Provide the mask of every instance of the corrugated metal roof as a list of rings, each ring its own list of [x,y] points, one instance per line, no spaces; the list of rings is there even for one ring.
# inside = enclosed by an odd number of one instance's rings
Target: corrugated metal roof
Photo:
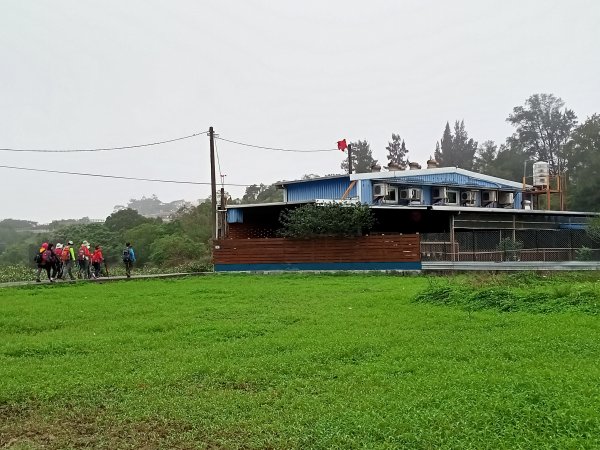
[[[286,186],[287,198],[288,201],[303,201],[315,199],[341,199],[346,190],[348,189],[351,183],[349,176],[324,179],[312,180],[302,183],[293,184]],[[347,198],[357,197],[357,188],[356,182],[347,196]]]
[[[281,188],[291,184],[304,183],[315,181],[326,180],[336,179],[341,178],[345,178],[349,179],[349,174],[340,174],[338,175],[334,175],[298,180],[284,180],[274,183],[275,186]]]
[[[452,174],[457,175],[461,175],[469,179],[484,181],[497,185],[522,189],[522,183],[491,176],[467,170],[454,167],[442,167],[442,168],[411,170],[398,171],[362,173],[349,175],[351,180],[366,180],[364,179],[377,180],[402,179],[409,177],[414,177],[419,178],[425,176],[447,175]]]

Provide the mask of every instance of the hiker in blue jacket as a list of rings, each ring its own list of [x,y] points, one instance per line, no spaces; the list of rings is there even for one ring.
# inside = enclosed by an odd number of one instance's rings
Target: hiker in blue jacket
[[[124,250],[123,251],[123,257],[122,257],[125,267],[126,274],[127,278],[131,278],[131,272],[133,264],[136,260],[134,251],[130,243],[128,241]]]

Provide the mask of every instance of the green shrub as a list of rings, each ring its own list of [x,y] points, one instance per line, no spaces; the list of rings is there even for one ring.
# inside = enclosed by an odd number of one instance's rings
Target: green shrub
[[[576,250],[576,260],[581,261],[589,261],[593,260],[593,251],[592,249],[588,247],[582,246],[582,247]]]
[[[496,248],[503,253],[503,260],[508,261],[520,261],[520,252],[523,247],[523,243],[520,241],[516,241],[511,238],[502,239]]]
[[[325,203],[327,204],[309,204],[293,209],[284,210],[279,217],[282,228],[279,233],[282,237],[299,238],[305,238],[323,236],[359,236],[370,231],[374,224],[374,217],[372,211],[367,205],[355,204]]]
[[[586,231],[588,235],[592,240],[593,241],[599,244],[600,244],[600,217],[596,217],[589,220],[587,229]]]

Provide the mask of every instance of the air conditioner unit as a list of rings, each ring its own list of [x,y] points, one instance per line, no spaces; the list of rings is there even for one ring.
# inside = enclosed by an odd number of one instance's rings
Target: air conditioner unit
[[[414,202],[416,201],[420,202],[422,197],[422,191],[421,189],[413,188],[408,188],[410,189],[405,189],[401,191],[400,192],[400,199],[404,200],[408,200],[410,202]]]
[[[374,197],[380,197],[388,195],[389,185],[384,183],[373,184],[373,193]]]
[[[470,205],[474,205],[476,200],[476,191],[465,191],[461,193],[461,203],[464,204]]]
[[[387,195],[385,195],[383,199],[383,203],[394,204],[398,204],[398,188],[396,187],[390,187],[389,186]]]
[[[433,187],[432,190],[432,198],[435,200],[446,199],[447,197],[447,192],[446,187]]]
[[[412,193],[411,194],[411,201],[419,201],[420,203],[422,196],[422,190],[420,189],[411,189]]]
[[[510,192],[501,192],[499,196],[499,198],[498,203],[503,206],[509,205],[513,205],[514,203],[514,193]]]
[[[487,203],[496,202],[497,200],[497,191],[484,191],[483,190],[481,199],[482,203]]]

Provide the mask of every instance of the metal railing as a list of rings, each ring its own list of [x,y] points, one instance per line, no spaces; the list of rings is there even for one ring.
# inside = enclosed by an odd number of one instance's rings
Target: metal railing
[[[590,240],[583,230],[521,230],[504,229],[500,230],[456,230],[452,239],[452,233],[428,233],[422,234],[420,247],[422,261],[473,261],[488,262],[521,261],[525,262],[532,261],[550,262],[555,261],[600,261],[600,247]]]

